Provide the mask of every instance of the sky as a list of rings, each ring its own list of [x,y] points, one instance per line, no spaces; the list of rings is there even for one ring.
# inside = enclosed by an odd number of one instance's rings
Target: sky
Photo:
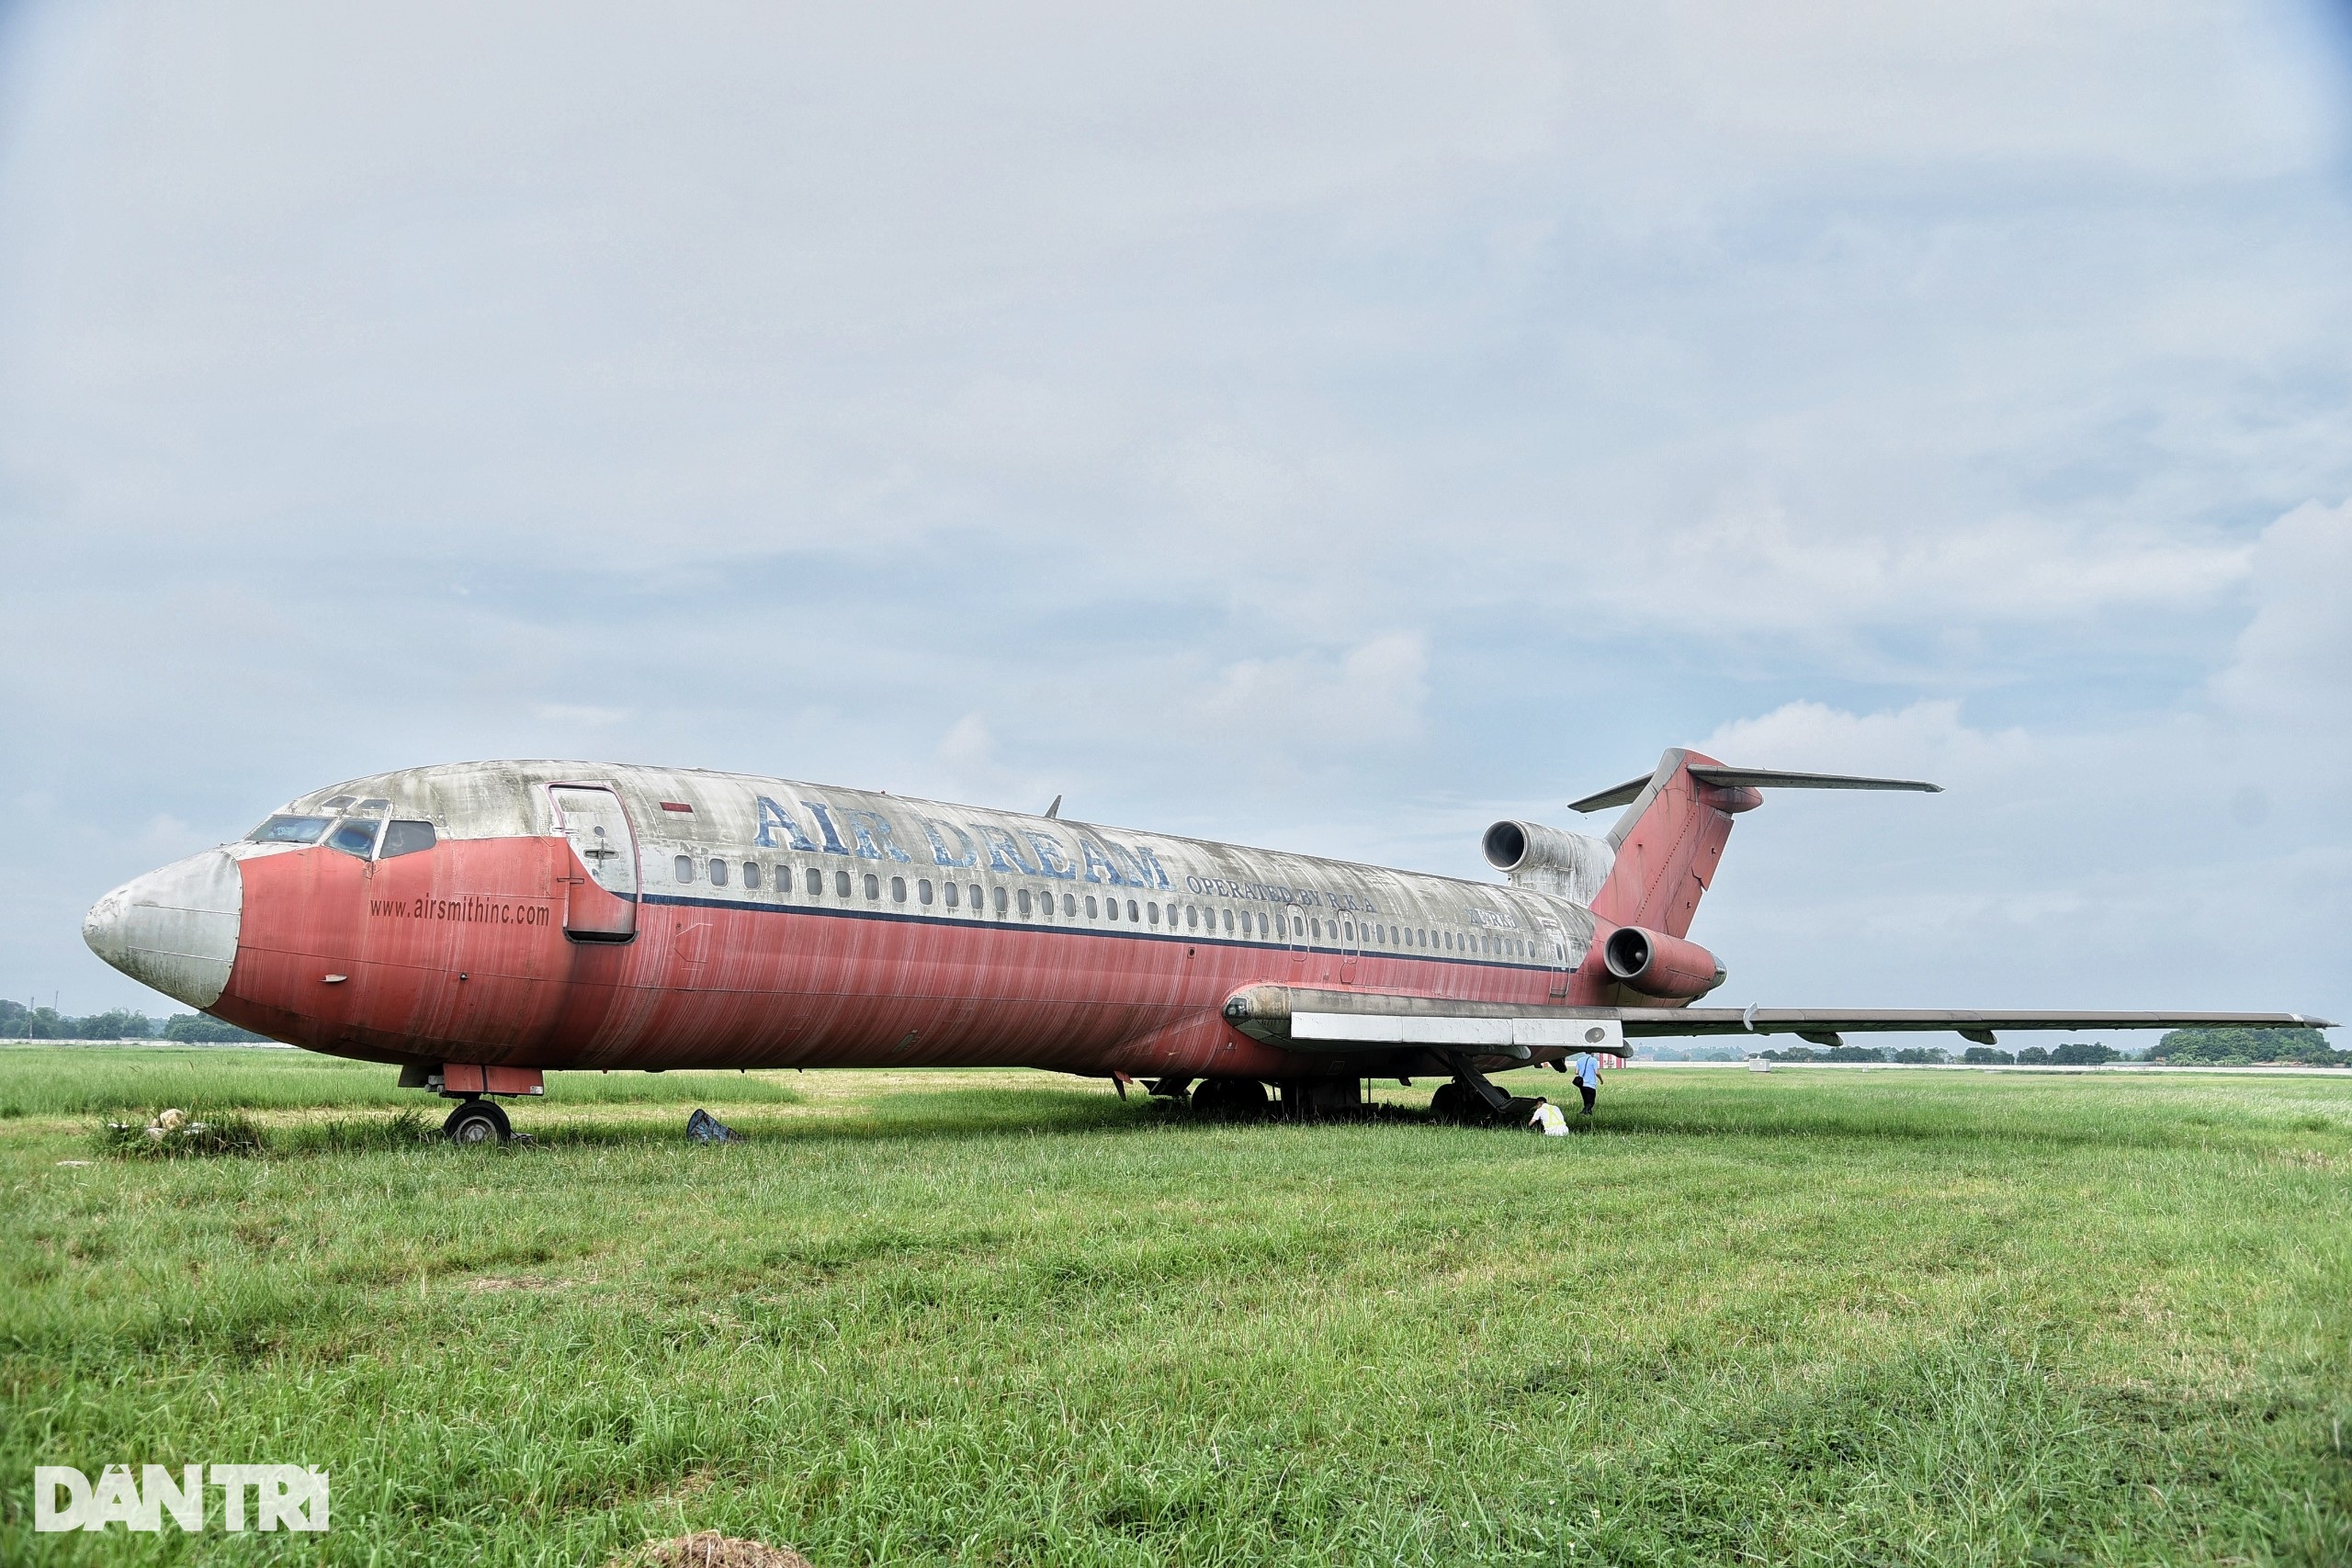
[[[2352,1015],[2352,11],[2340,5],[2128,3],[1262,6],[300,5],[78,0],[0,6],[0,775],[14,840],[0,899],[0,996],[174,1011],[82,947],[81,911],[130,874],[242,833],[294,794],[377,769],[490,756],[576,757],[772,773],[1145,827],[1474,876],[1497,817],[1600,830],[1564,806],[1690,744],[1733,763],[1928,777],[1943,795],[1777,795],[1742,822],[1692,933],[1726,961],[1732,1004],[2259,1009]]]

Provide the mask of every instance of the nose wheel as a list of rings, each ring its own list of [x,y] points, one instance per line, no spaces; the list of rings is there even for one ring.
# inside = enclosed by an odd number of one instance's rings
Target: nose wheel
[[[453,1143],[462,1146],[507,1142],[513,1135],[511,1124],[503,1110],[494,1102],[485,1100],[469,1100],[462,1102],[453,1111],[444,1123],[444,1133]]]

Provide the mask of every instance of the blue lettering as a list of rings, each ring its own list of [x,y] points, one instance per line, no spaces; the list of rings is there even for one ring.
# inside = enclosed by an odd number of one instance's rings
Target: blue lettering
[[[1070,862],[1059,840],[1048,831],[1023,829],[1022,833],[1034,850],[1044,875],[1058,879],[1074,880],[1078,874],[1077,867]]]
[[[823,836],[825,852],[845,854],[850,852],[842,843],[828,809],[823,804],[805,800],[800,803],[811,811],[820,825]]]
[[[961,827],[929,818],[919,818],[933,850],[936,865],[954,867],[972,867],[978,864],[978,854],[967,833]],[[958,843],[960,854],[951,855],[946,843],[940,831],[942,828],[954,834]]]
[[[1020,847],[1008,831],[1001,828],[981,824],[976,829],[989,848],[989,863],[993,869],[1009,873],[1038,874],[1035,869],[1023,859]]]
[[[892,840],[892,825],[878,814],[870,810],[844,808],[842,814],[853,832],[856,854],[864,858],[907,862],[911,858]]]
[[[807,837],[796,817],[771,798],[762,795],[757,798],[759,828],[754,842],[761,847],[776,847],[775,829],[782,829],[790,847],[805,852],[814,852],[816,846]]]
[[[1142,870],[1138,880],[1143,886],[1169,889],[1171,886],[1166,872],[1148,847],[1137,847],[1130,851]]]
[[[1084,863],[1084,879],[1090,882],[1109,884],[1113,886],[1125,886],[1129,882],[1108,854],[1106,846],[1098,845],[1091,837],[1080,835],[1079,841]]]

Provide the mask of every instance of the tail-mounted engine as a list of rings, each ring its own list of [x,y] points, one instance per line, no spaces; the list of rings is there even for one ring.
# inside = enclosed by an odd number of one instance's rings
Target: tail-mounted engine
[[[1589,905],[1609,877],[1616,853],[1607,841],[1527,822],[1508,820],[1494,823],[1482,837],[1482,850],[1489,863],[1504,873],[1512,886]]]
[[[1634,926],[1623,926],[1611,932],[1603,945],[1603,960],[1611,976],[1623,986],[1645,996],[1677,1001],[1691,1001],[1719,987],[1727,976],[1724,967],[1708,950],[1692,942]]]

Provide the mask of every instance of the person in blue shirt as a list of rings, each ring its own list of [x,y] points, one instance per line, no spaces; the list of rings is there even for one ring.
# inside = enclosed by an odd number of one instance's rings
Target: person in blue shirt
[[[1583,1104],[1582,1116],[1590,1117],[1594,1112],[1598,1087],[1602,1080],[1597,1058],[1589,1052],[1577,1054],[1571,1064],[1571,1076],[1579,1091]]]

